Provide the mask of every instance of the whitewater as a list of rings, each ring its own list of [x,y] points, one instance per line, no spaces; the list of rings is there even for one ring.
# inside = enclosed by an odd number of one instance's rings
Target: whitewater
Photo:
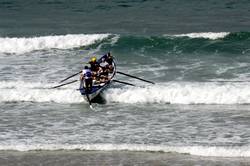
[[[122,86],[117,88],[111,87],[104,91],[102,95],[108,102],[127,103],[131,104],[140,103],[146,103],[177,104],[250,104],[250,90],[248,81],[239,83],[231,82],[224,83],[218,82],[170,82],[168,83],[159,83],[153,86],[135,87]],[[45,102],[68,103],[80,103],[84,101],[77,89],[78,85],[69,85],[69,86],[56,89],[49,89],[57,84],[53,83],[48,84],[40,82],[36,83],[28,82],[0,82],[0,102]]]
[[[58,144],[46,145],[38,144],[36,145],[12,145],[0,146],[0,150],[11,150],[24,151],[22,152],[28,151],[49,150],[49,151],[66,150],[71,150],[94,151],[122,151],[145,152],[156,152],[175,153],[195,155],[199,156],[222,157],[250,157],[250,154],[249,147],[219,147],[213,146],[215,147],[197,146],[177,146],[155,145],[151,145],[129,144],[122,144],[118,145],[114,144],[96,144],[74,145],[62,145]]]
[[[109,37],[111,35],[109,34],[66,34],[68,35],[48,36],[31,37],[25,38],[26,37],[16,38],[8,38],[10,37],[0,38],[1,47],[0,45],[0,52],[7,53],[12,53],[21,54],[37,50],[56,49],[67,49],[90,45]]]
[[[160,0],[150,1],[101,1],[97,0],[85,1],[48,0],[44,1],[12,1],[0,1],[0,165],[10,166],[15,165],[148,165],[225,165],[232,166],[250,165],[250,34],[249,30],[250,20],[249,1],[191,1],[164,1]],[[98,58],[109,52],[115,57],[117,70],[155,83],[151,84],[117,73],[114,79],[136,85],[132,86],[116,82],[111,83],[92,104],[92,110],[79,91],[79,74],[62,83],[66,83],[76,80],[77,82],[56,88],[51,88],[61,84],[60,81],[82,70],[92,57]]]
[[[231,33],[227,32],[202,32],[200,33],[194,33],[180,34],[174,35],[172,36],[179,37],[183,37],[198,38],[203,38],[215,40],[217,39],[221,39],[225,37]],[[168,36],[167,34],[166,36]]]
[[[249,69],[248,32],[193,32],[195,33],[164,34],[156,36],[134,35],[124,35],[112,33],[74,34],[21,37],[0,37],[0,56],[0,79],[0,124],[2,129],[0,137],[0,151],[32,152],[57,151],[81,151],[122,152],[126,151],[134,153],[139,152],[180,155],[178,154],[209,157],[215,157],[246,158],[250,157],[249,146],[249,106],[250,102]],[[91,56],[100,56],[110,51],[116,59],[118,70],[157,83],[153,85],[126,77],[117,74],[115,79],[135,84],[134,87],[113,82],[110,87],[106,88],[101,95],[105,102],[93,103],[94,109],[90,110],[87,103],[83,98],[78,90],[79,82],[54,89],[50,88],[60,84],[59,81],[77,72],[82,69]],[[77,76],[67,81],[80,80]]]

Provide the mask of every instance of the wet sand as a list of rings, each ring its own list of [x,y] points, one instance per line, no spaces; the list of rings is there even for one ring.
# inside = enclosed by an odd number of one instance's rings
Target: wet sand
[[[217,165],[234,166],[245,166],[250,165],[250,158],[229,158],[209,157],[205,157],[193,156],[186,154],[163,153],[157,152],[139,152],[117,151],[31,151],[27,152],[9,151],[0,151],[0,166],[31,166],[35,165],[46,166],[64,166],[68,165],[72,166],[87,165],[125,165],[151,165],[155,166],[168,165],[191,165],[189,166],[198,165],[206,165],[213,166]]]

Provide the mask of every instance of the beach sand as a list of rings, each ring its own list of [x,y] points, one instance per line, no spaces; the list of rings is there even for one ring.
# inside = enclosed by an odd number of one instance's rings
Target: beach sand
[[[72,166],[87,165],[151,165],[155,166],[162,165],[191,165],[189,166],[198,165],[206,165],[213,166],[217,165],[238,166],[245,166],[250,165],[250,158],[229,158],[209,157],[205,157],[193,156],[186,154],[160,153],[162,152],[140,152],[118,151],[31,151],[27,152],[9,151],[0,151],[0,165],[7,166],[30,166],[34,165],[47,166],[62,166],[68,165]]]

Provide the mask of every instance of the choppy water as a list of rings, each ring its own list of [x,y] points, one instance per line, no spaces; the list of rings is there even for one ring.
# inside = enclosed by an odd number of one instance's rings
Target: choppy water
[[[250,77],[250,32],[246,31],[249,26],[249,19],[248,2],[234,2],[214,1],[186,3],[178,1],[174,2],[162,1],[115,1],[107,3],[90,1],[85,3],[61,1],[50,1],[26,2],[12,1],[0,3],[0,15],[2,19],[0,25],[0,150],[16,150],[20,151],[37,150],[57,150],[61,149],[74,150],[101,150],[156,151],[184,153],[193,155],[227,157],[249,157],[250,119]],[[90,109],[77,90],[78,83],[70,85],[57,89],[48,89],[64,78],[79,71],[92,55],[101,55],[109,51],[116,57],[118,70],[156,82],[152,85],[116,74],[116,79],[136,84],[136,88],[115,83],[102,94],[107,103],[103,104],[94,104],[95,111]],[[38,13],[47,10],[44,15]],[[231,17],[230,21],[225,17]]]

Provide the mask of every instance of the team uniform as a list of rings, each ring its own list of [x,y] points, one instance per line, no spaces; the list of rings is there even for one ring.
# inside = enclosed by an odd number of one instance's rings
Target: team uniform
[[[90,69],[83,69],[82,72],[83,79],[84,81],[84,85],[86,89],[86,92],[90,92],[92,88],[92,74]]]

